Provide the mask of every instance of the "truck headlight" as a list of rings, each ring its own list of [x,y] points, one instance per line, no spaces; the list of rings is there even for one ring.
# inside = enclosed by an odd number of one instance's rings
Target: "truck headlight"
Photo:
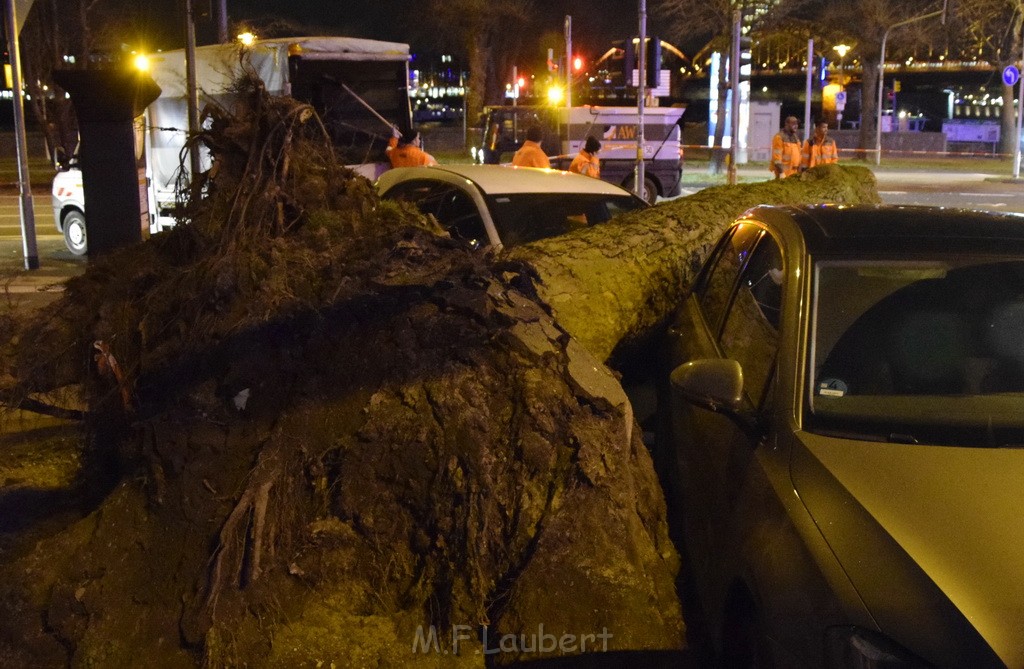
[[[830,627],[826,632],[826,666],[838,669],[923,668],[933,666],[914,655],[897,643],[877,632],[853,626]]]

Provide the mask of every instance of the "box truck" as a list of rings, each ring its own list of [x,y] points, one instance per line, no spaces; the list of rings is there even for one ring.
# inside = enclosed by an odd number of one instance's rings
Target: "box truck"
[[[410,127],[411,117],[408,88],[409,47],[405,44],[345,37],[299,37],[263,40],[246,47],[235,44],[218,44],[196,48],[196,77],[201,107],[211,101],[230,107],[233,86],[246,66],[262,79],[270,95],[288,95],[315,107],[332,139],[339,161],[372,180],[389,166],[385,152],[394,127]],[[189,168],[180,164],[188,129],[188,121],[185,50],[156,53],[150,57],[150,74],[163,91],[141,118],[137,140],[146,157],[146,182],[140,186],[149,190],[150,233],[165,229],[175,224],[176,186],[180,170]],[[87,214],[80,171],[73,168],[57,174],[52,191],[55,223],[73,254],[87,253]],[[204,170],[209,157],[203,156]]]

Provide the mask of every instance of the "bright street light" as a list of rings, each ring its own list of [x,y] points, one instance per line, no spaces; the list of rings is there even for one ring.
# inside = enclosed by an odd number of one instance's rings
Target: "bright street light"
[[[148,57],[144,54],[136,54],[133,59],[133,65],[135,69],[141,72],[148,72],[150,69],[150,62]]]
[[[238,40],[243,46],[250,47],[257,39],[255,34],[251,32],[244,32],[236,36]]]

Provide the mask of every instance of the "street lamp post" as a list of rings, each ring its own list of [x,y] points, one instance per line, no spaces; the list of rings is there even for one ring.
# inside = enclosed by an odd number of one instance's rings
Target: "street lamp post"
[[[844,44],[833,45],[833,49],[839,56],[839,82],[840,90],[845,93],[844,58],[851,48],[851,46]],[[841,124],[843,112],[845,104],[845,97],[843,102],[839,103],[837,98],[836,110],[837,114],[837,130],[841,130]]]
[[[883,94],[885,55],[887,39],[891,30],[918,21],[939,16],[945,16],[946,9],[939,10],[893,24],[887,28],[883,36],[881,43],[878,71],[876,122],[875,157],[875,164],[880,166],[881,148],[881,125],[883,101]]]

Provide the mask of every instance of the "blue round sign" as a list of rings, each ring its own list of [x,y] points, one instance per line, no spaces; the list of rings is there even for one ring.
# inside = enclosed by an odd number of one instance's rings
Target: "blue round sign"
[[[1006,66],[1002,73],[1002,81],[1008,86],[1014,86],[1020,79],[1020,72],[1017,67],[1013,65]]]

